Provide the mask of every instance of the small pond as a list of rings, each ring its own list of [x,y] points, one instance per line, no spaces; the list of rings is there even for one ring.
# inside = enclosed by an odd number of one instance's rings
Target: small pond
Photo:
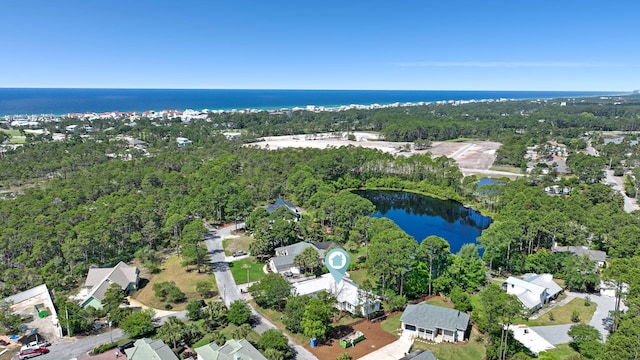
[[[446,239],[450,244],[452,253],[457,253],[464,243],[475,243],[481,232],[491,224],[492,219],[455,201],[438,199],[423,195],[405,192],[395,191],[371,190],[353,192],[368,199],[376,206],[377,212],[372,216],[379,217],[385,217],[393,220],[396,224],[420,243],[423,239],[431,235],[435,235]]]

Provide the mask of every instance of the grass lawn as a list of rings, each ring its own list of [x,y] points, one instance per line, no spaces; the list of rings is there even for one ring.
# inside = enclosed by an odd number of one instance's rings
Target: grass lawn
[[[556,359],[560,360],[569,359],[575,359],[579,358],[579,353],[574,350],[567,344],[559,344],[554,346],[556,348],[542,352],[539,357],[546,359]]]
[[[360,285],[368,278],[367,271],[366,269],[361,269],[357,270],[348,271],[349,276],[349,278],[357,284]],[[371,283],[375,286],[374,282]]]
[[[428,304],[436,306],[448,308],[452,308],[452,306],[439,297],[434,297],[436,298],[432,298],[425,301],[426,304]]]
[[[224,239],[222,243],[224,250],[226,256],[231,256],[234,251],[241,250],[249,252],[249,245],[252,243],[253,239],[251,236],[242,235],[236,238],[232,238]]]
[[[214,276],[208,273],[199,273],[195,270],[189,271],[181,265],[181,259],[176,255],[172,255],[166,259],[162,265],[162,271],[157,274],[149,275],[149,282],[141,289],[134,294],[133,298],[148,306],[158,309],[165,309],[166,303],[156,298],[153,289],[153,284],[166,281],[174,281],[181,291],[186,295],[187,299],[184,303],[176,304],[172,304],[174,310],[184,310],[189,301],[203,298],[195,291],[197,282],[206,280],[212,282],[213,290],[217,292]]]
[[[265,275],[263,271],[264,264],[257,262],[252,258],[243,259],[231,262],[229,265],[231,272],[236,284],[247,284],[247,270],[244,265],[249,265],[249,281],[253,282],[261,280]]]
[[[393,315],[384,320],[381,324],[381,328],[385,331],[386,331],[397,337],[398,337],[398,329],[400,328],[401,324],[400,318],[402,314],[403,313],[399,313],[394,315]]]
[[[0,129],[0,132],[3,132],[8,134],[12,136],[22,136],[22,135],[19,130],[14,130]]]
[[[507,166],[491,166],[489,170],[497,171],[501,171],[513,173],[518,174],[522,174],[522,170],[520,168]]]
[[[580,314],[580,321],[587,324],[591,319],[596,309],[597,305],[592,302],[590,306],[585,306],[585,300],[581,298],[575,298],[565,305],[554,308],[545,314],[536,319],[526,321],[525,324],[532,326],[557,325],[562,324],[568,324],[572,323],[571,317],[573,310],[578,310]],[[554,320],[550,320],[549,315],[551,313],[553,314]]]
[[[479,333],[474,329],[470,335],[470,339],[467,344],[455,344],[447,343],[433,344],[420,341],[414,341],[413,349],[425,349],[431,351],[436,358],[441,359],[472,360],[480,360],[484,358],[486,354],[486,349],[484,343],[481,341],[475,341],[476,335]]]

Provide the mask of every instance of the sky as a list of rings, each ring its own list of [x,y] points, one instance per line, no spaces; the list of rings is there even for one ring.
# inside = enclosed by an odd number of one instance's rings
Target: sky
[[[317,1],[183,0],[117,0],[103,1],[81,0],[5,0],[0,8],[0,87],[161,88],[258,89],[501,90],[631,91],[640,88],[640,30],[638,19],[640,0],[620,0],[607,2],[587,0],[485,1],[421,1],[331,0]]]

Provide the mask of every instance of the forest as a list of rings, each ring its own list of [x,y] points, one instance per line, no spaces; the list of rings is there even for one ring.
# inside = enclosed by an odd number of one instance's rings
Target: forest
[[[597,290],[601,277],[630,287],[624,300],[629,310],[615,314],[614,331],[601,348],[584,347],[585,358],[626,359],[639,347],[640,276],[640,219],[638,212],[624,213],[620,194],[601,181],[605,168],[612,168],[625,178],[625,192],[635,197],[640,187],[637,142],[605,143],[603,132],[615,131],[634,141],[640,128],[640,98],[631,96],[613,99],[590,98],[482,103],[459,105],[432,105],[363,111],[236,114],[211,114],[209,119],[186,124],[171,118],[160,124],[144,118],[134,124],[120,119],[91,124],[96,131],[89,135],[68,134],[64,141],[53,141],[49,136],[28,137],[24,145],[0,154],[0,298],[45,283],[58,293],[69,293],[80,287],[89,266],[113,266],[147,250],[169,252],[180,247],[188,265],[204,262],[199,228],[202,219],[218,224],[244,218],[256,237],[251,250],[257,254],[272,255],[275,247],[305,239],[315,241],[334,241],[351,250],[366,245],[368,254],[357,265],[367,269],[372,288],[398,309],[408,302],[436,292],[457,300],[463,311],[470,310],[469,295],[489,296],[494,289],[486,286],[486,271],[498,276],[546,271],[566,281],[568,289],[586,292]],[[441,141],[459,139],[494,140],[503,144],[497,155],[497,163],[522,168],[527,147],[553,141],[568,144],[572,155],[567,163],[576,176],[550,177],[541,182],[529,176],[476,190],[478,176],[464,177],[452,159],[419,155],[396,157],[379,151],[352,146],[328,149],[294,149],[264,150],[251,146],[260,136],[360,130],[377,131],[390,141]],[[477,241],[484,250],[481,258],[476,245],[465,245],[458,254],[451,254],[446,240],[430,236],[419,244],[390,220],[369,218],[374,205],[350,190],[377,188],[411,191],[470,204],[495,220]],[[498,358],[505,352],[512,356],[523,349],[503,348],[497,320],[485,318],[491,302],[486,300],[483,311],[474,311],[474,322],[495,341],[487,351],[489,358]],[[302,221],[294,223],[277,218],[270,219],[260,208],[282,196],[306,210]],[[551,251],[554,245],[585,245],[609,253],[609,265],[601,271],[586,259]],[[549,197],[543,187],[558,183],[572,190],[567,194]],[[148,143],[148,154],[131,147],[121,136],[130,136]],[[588,140],[600,152],[600,158],[582,154]],[[188,137],[194,145],[179,149],[174,142],[177,136]],[[60,123],[44,125],[52,131],[81,120],[63,119]],[[229,128],[240,131],[242,136],[229,139],[222,133]]]

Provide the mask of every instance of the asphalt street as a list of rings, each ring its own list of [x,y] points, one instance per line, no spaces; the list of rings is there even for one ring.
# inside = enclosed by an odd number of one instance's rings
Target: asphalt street
[[[228,263],[225,260],[225,256],[222,244],[222,240],[233,236],[231,232],[237,229],[245,228],[244,222],[218,229],[207,226],[209,231],[205,236],[205,241],[211,260],[214,273],[220,293],[227,307],[231,303],[237,300],[245,300],[240,292],[231,273]],[[277,329],[277,327],[257,312],[252,307],[253,320],[252,325],[255,331],[261,334],[270,329]],[[303,360],[317,360],[317,357],[300,345],[294,342],[289,337],[289,344],[294,353],[294,359]]]

